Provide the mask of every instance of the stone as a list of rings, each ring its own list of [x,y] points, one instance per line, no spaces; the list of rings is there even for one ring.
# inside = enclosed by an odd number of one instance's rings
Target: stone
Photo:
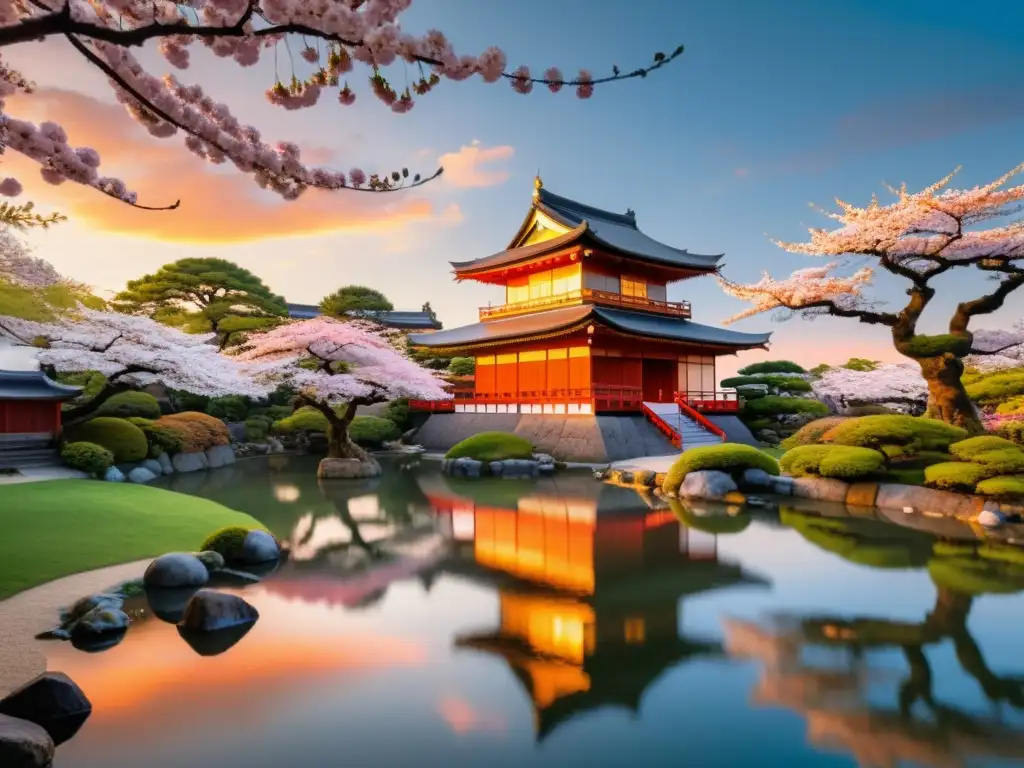
[[[553,456],[545,453],[535,453],[532,458],[536,462],[541,465],[554,465],[556,462]]]
[[[364,460],[356,458],[324,458],[318,465],[317,478],[322,479],[360,479],[380,476],[381,471],[379,463],[372,459]]]
[[[548,476],[555,474],[558,468],[555,463],[539,463],[537,467],[538,469],[538,474]]]
[[[489,464],[490,475],[498,477],[503,476],[504,464],[502,461],[492,461]]]
[[[33,722],[0,714],[0,764],[6,768],[47,768],[51,766],[55,750],[55,744],[46,730]]]
[[[234,450],[231,445],[218,445],[207,449],[205,453],[207,461],[207,466],[212,469],[229,465],[235,463],[235,455]]]
[[[147,588],[171,589],[192,588],[197,588],[205,585],[209,579],[209,572],[201,560],[194,555],[187,553],[169,553],[155,559],[148,567],[143,577],[144,583]]]
[[[205,452],[199,451],[197,452],[183,452],[174,455],[171,460],[174,471],[185,473],[192,472],[208,468],[208,462]]]
[[[144,484],[156,479],[157,475],[145,467],[138,467],[131,470],[128,475],[128,481],[137,484]]]
[[[187,605],[179,625],[181,629],[192,632],[210,632],[253,623],[259,619],[259,613],[255,608],[239,596],[206,589],[202,589],[195,593]]]
[[[984,509],[977,517],[977,523],[988,528],[994,528],[1002,525],[1006,522],[1006,518],[1001,512]]]
[[[539,463],[532,460],[520,459],[506,459],[501,462],[503,466],[502,476],[508,478],[521,478],[536,477],[539,473]]]
[[[83,616],[71,627],[70,638],[73,646],[80,650],[94,652],[106,650],[116,645],[123,639],[130,623],[130,618],[122,609],[105,606],[99,606]]]
[[[469,458],[464,457],[452,460],[448,466],[448,473],[455,477],[478,478],[481,476],[482,462]],[[508,467],[503,467],[503,476],[507,476],[507,471]]]
[[[39,675],[0,701],[0,715],[26,720],[39,726],[46,731],[55,745],[59,745],[75,735],[90,715],[92,710],[91,703],[79,687],[66,674],[49,671]]]
[[[123,472],[122,472],[115,466],[110,466],[105,472],[102,479],[107,482],[125,482],[126,478]]]
[[[400,441],[405,444],[411,444],[415,438],[418,428],[412,428],[403,433],[400,438]]]
[[[875,504],[880,507],[900,510],[909,505],[924,514],[932,512],[963,519],[972,519],[976,513],[973,497],[955,493],[916,486],[900,484],[880,484]]]
[[[729,474],[714,470],[705,470],[687,473],[679,490],[679,496],[689,498],[698,498],[714,500],[721,500],[729,493],[737,490],[737,485]]]
[[[154,474],[155,477],[164,474],[164,468],[162,463],[158,459],[148,458],[141,463],[141,466],[147,469]]]
[[[776,478],[763,470],[754,468],[744,470],[740,486],[771,489]]]
[[[163,474],[171,474],[175,472],[174,466],[170,456],[166,453],[160,453],[156,459],[160,464]]]
[[[101,607],[120,609],[123,605],[123,598],[119,595],[107,593],[100,593],[81,598],[61,613],[61,624],[63,628],[69,628],[81,618],[95,609]]]
[[[224,557],[218,552],[206,550],[196,553],[195,557],[206,567],[207,571],[211,573],[217,570],[225,568],[226,563]]]
[[[253,627],[255,623],[248,623],[213,631],[195,631],[186,629],[180,626],[177,628],[180,636],[199,656],[210,657],[222,654],[238,643]]]
[[[772,488],[773,492],[779,495],[793,495],[794,482],[794,478],[786,476],[782,476],[773,478]]]
[[[914,514],[916,513],[916,509],[912,506],[905,506],[902,510],[904,514]]]
[[[285,450],[285,446],[279,439],[272,437],[268,437],[266,441],[268,448],[268,452],[273,453],[283,453]]]
[[[796,497],[820,501],[837,502],[845,502],[849,491],[849,484],[841,480],[832,478],[814,477],[801,477],[793,480],[792,493]]]
[[[196,588],[163,589],[162,588],[147,589],[145,593],[148,606],[152,614],[162,621],[172,624],[177,624],[180,620],[190,599],[196,592]]]
[[[845,501],[847,505],[854,506],[873,507],[877,498],[878,492],[878,484],[867,482],[851,483]]]
[[[781,441],[781,437],[776,431],[769,429],[763,429],[758,431],[755,437],[760,442],[769,445],[776,445]]]
[[[280,550],[276,540],[269,532],[259,529],[255,529],[248,532],[243,543],[240,561],[249,564],[259,564],[279,560]]]

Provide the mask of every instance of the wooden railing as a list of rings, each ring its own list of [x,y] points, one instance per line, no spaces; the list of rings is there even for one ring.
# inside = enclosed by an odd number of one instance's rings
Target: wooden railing
[[[663,433],[673,446],[677,449],[681,449],[682,441],[680,434],[659,415],[645,404],[642,404],[642,411],[645,416],[659,431]]]
[[[710,391],[687,391],[676,393],[675,399],[683,398],[689,406],[702,412],[720,412],[733,413],[738,411],[740,407],[740,401],[736,392],[728,390]]]
[[[726,436],[725,432],[721,428],[714,424],[703,415],[692,407],[687,399],[694,394],[708,394],[706,393],[679,393],[677,392],[674,399],[683,414],[691,419],[708,431],[725,440]],[[698,402],[706,402],[702,400]]]
[[[563,305],[571,305],[589,302],[635,309],[686,318],[691,318],[691,306],[689,302],[671,302],[641,297],[627,296],[620,293],[590,289],[581,289],[566,293],[495,306],[479,307],[479,319],[484,320],[524,313],[539,309],[545,309]]]
[[[642,393],[641,388],[610,385],[597,385],[590,388],[571,388],[493,392],[477,392],[472,389],[455,388],[452,399],[431,401],[411,399],[409,404],[412,410],[431,412],[453,412],[457,404],[466,405],[562,404],[590,404],[594,411],[617,411],[640,412],[642,405]]]

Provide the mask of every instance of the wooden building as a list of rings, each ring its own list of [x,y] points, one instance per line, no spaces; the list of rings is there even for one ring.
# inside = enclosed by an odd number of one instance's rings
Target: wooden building
[[[395,310],[367,311],[361,313],[363,317],[385,327],[408,332],[428,333],[442,329],[444,325],[438,320],[428,301],[420,311]],[[289,303],[287,306],[289,318],[302,320],[311,319],[321,314],[319,306],[315,305]]]
[[[54,463],[56,459],[55,443],[61,432],[61,403],[79,396],[81,388],[61,384],[50,379],[41,370],[15,371],[0,370],[0,468],[16,468]]]
[[[480,308],[478,324],[410,336],[410,342],[446,356],[475,356],[476,376],[473,389],[456,391],[453,401],[413,403],[423,410],[485,413],[591,414],[641,412],[646,404],[675,404],[678,400],[699,412],[734,412],[739,406],[734,392],[717,392],[715,358],[743,350],[765,347],[771,334],[741,333],[692,322],[690,302],[668,300],[667,287],[674,282],[716,273],[721,255],[698,255],[660,243],[639,230],[633,210],[618,215],[549,192],[537,178],[530,211],[505,251],[468,262],[452,262],[456,281],[471,280],[504,287],[505,303]]]

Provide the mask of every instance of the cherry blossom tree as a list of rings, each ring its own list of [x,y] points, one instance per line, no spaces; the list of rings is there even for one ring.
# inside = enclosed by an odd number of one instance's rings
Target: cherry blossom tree
[[[391,338],[369,323],[354,320],[345,322],[322,316],[288,324],[251,336],[240,348],[236,358],[252,366],[252,374],[270,387],[286,383],[299,392],[294,407],[311,406],[324,415],[328,422],[328,458],[355,458],[366,460],[365,452],[349,440],[348,431],[358,407],[403,397],[434,399],[450,398],[435,372],[422,368],[399,351]]]
[[[64,424],[68,426],[91,418],[100,405],[116,393],[158,382],[169,388],[206,396],[241,395],[257,399],[267,396],[270,390],[248,374],[248,370],[236,361],[219,353],[212,334],[202,335],[189,334],[163,325],[149,318],[82,307],[51,322],[36,322],[0,315],[0,332],[19,343],[40,347],[39,362],[47,373],[96,371],[106,377],[105,386],[95,397],[64,412]]]
[[[769,311],[782,310],[784,317],[799,314],[806,317],[829,315],[889,328],[895,349],[918,364],[928,388],[927,415],[978,432],[984,429],[961,383],[966,358],[1000,354],[1024,341],[1024,333],[972,331],[968,328],[975,318],[996,312],[1024,280],[1024,221],[1016,220],[996,226],[994,220],[1007,218],[1024,206],[1024,186],[1008,186],[1008,182],[1024,169],[1022,164],[989,184],[966,190],[948,189],[955,172],[917,193],[889,187],[897,201],[884,207],[875,200],[861,208],[837,199],[838,212],[825,214],[842,225],[836,229],[811,229],[809,242],[774,242],[788,252],[843,258],[820,267],[799,270],[778,281],[767,275],[752,285],[741,285],[721,277],[720,284],[727,294],[749,301],[752,306],[726,322]],[[969,268],[980,271],[991,277],[996,285],[986,294],[958,303],[948,323],[948,334],[928,335],[918,332],[918,321],[937,293],[932,280],[950,271]],[[864,289],[870,286],[876,267],[909,282],[907,304],[897,311],[887,311],[864,295]],[[855,267],[850,262],[858,257],[872,259],[874,267]],[[989,228],[971,229],[989,221]]]
[[[872,404],[886,405],[919,413],[928,396],[928,388],[919,367],[911,363],[883,365],[871,370],[848,369],[844,367],[832,368],[822,373],[812,384],[813,396],[840,412],[847,410],[849,406]]]
[[[276,57],[278,47],[297,48],[307,74],[294,69],[288,81],[271,83],[265,95],[271,103],[290,111],[313,106],[333,88],[342,107],[356,100],[354,67],[366,66],[372,92],[395,113],[406,113],[445,78],[459,82],[477,74],[488,84],[506,79],[518,93],[529,93],[538,84],[554,92],[573,86],[579,98],[589,98],[598,84],[643,77],[673,61],[684,49],[656,54],[651,65],[625,72],[615,67],[607,77],[596,78],[586,69],[568,79],[554,66],[535,78],[525,65],[509,71],[505,53],[492,46],[479,55],[459,55],[443,33],[435,29],[418,36],[401,29],[398,18],[412,5],[412,0],[201,0],[179,3],[168,0],[0,0],[0,47],[52,37],[64,37],[83,58],[83,64],[101,70],[128,113],[159,139],[182,134],[189,150],[212,163],[229,163],[286,199],[294,199],[311,187],[330,190],[388,191],[419,185],[439,176],[440,170],[425,179],[404,170],[368,176],[360,167],[344,172],[305,165],[295,143],[266,144],[257,128],[241,124],[229,108],[197,85],[181,83],[174,75],[156,76],[146,71],[130,49],[155,39],[166,62],[180,70],[189,68],[191,48],[197,43],[242,67],[254,66],[265,53]],[[0,61],[0,143],[38,162],[44,179],[52,183],[77,182],[138,207],[143,207],[123,180],[100,175],[100,157],[93,149],[73,146],[64,129],[51,121],[37,125],[2,114],[3,98],[17,92],[32,93],[31,81]],[[15,195],[22,189],[17,179],[0,180],[0,195]],[[412,83],[399,91],[388,81],[389,68],[406,69],[395,77]]]

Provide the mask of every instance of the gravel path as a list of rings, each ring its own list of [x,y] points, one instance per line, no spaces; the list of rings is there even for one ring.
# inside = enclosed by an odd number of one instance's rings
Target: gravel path
[[[44,643],[57,641],[36,641],[35,635],[56,625],[59,610],[81,597],[104,590],[130,579],[140,578],[151,560],[147,559],[69,576],[20,593],[0,603],[0,698],[47,669],[45,656],[43,655]]]

